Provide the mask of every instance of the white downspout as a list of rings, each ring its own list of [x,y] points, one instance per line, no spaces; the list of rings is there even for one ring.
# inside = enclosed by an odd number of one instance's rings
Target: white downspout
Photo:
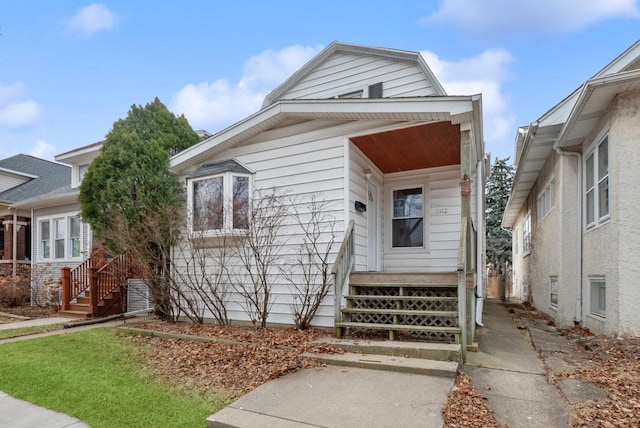
[[[484,208],[484,186],[485,176],[484,165],[485,159],[483,158],[477,163],[476,179],[477,190],[476,192],[477,196],[476,209],[477,213],[476,260],[476,288],[475,292],[476,314],[476,324],[483,327],[483,321],[484,285],[483,246],[484,238]]]
[[[576,297],[575,322],[580,323],[582,322],[582,297],[583,293],[582,276],[582,253],[583,243],[582,226],[583,222],[582,201],[582,154],[578,152],[565,151],[559,148],[555,148],[556,152],[560,155],[565,155],[576,156],[578,164],[577,183],[576,187],[577,191],[577,198],[578,226],[578,239],[576,239],[577,261]]]

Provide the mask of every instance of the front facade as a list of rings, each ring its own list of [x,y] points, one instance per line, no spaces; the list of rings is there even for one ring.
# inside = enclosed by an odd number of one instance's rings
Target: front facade
[[[457,273],[459,265],[461,219],[468,218],[471,222],[469,229],[482,236],[484,224],[483,206],[485,166],[480,96],[447,96],[418,53],[333,43],[269,95],[259,112],[173,157],[170,168],[187,185],[190,222],[184,231],[187,238],[203,230],[193,221],[202,215],[205,189],[219,188],[219,201],[227,200],[230,213],[207,225],[214,236],[232,236],[235,229],[246,227],[235,215],[236,197],[270,189],[299,201],[298,212],[304,214],[309,200],[321,201],[332,224],[332,237],[326,232],[321,242],[337,241],[330,251],[330,263],[336,263],[345,234],[353,232],[353,271],[394,274],[420,274]],[[274,298],[269,322],[292,324],[290,284],[276,274],[273,290]],[[286,220],[279,266],[294,274],[298,268],[294,262],[302,235],[293,220]],[[336,321],[335,292],[333,288],[313,320],[314,325],[332,327]],[[229,305],[230,319],[248,321],[235,295]],[[470,245],[474,259],[483,257],[482,238]],[[482,287],[482,278],[473,278],[473,284]],[[466,188],[461,195],[461,181]]]
[[[516,172],[513,187],[502,225],[511,229],[513,238],[513,297],[532,302],[537,309],[553,317],[559,326],[567,327],[580,324],[597,333],[625,336],[640,336],[640,315],[635,307],[640,300],[640,288],[635,285],[638,270],[636,260],[640,250],[640,238],[635,227],[636,212],[640,199],[632,189],[638,178],[635,163],[640,160],[638,108],[640,104],[640,43],[636,43],[573,93],[528,127],[521,128],[516,138]]]
[[[36,198],[68,185],[70,177],[70,168],[66,166],[28,155],[21,154],[0,160],[0,221],[2,222],[0,230],[0,274],[7,275],[17,275],[20,266],[31,266],[33,243],[31,234],[32,230],[32,212],[26,208],[18,207],[23,202],[30,199]]]

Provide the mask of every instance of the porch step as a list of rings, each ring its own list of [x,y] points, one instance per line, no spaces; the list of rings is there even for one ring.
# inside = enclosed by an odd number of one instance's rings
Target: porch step
[[[460,361],[460,345],[443,343],[385,341],[379,340],[362,340],[338,339],[331,337],[324,337],[315,341],[315,343],[322,344],[328,344],[334,347],[339,348],[351,353],[370,354],[414,358],[441,361]]]
[[[87,313],[91,313],[91,307],[90,303],[73,303],[73,302],[69,304],[69,310]]]
[[[461,330],[459,327],[448,327],[426,326],[415,325],[393,324],[363,323],[351,322],[337,322],[334,326],[344,328],[351,328],[375,330],[411,331],[430,333],[446,333],[458,335]]]
[[[383,370],[406,373],[444,377],[455,377],[460,363],[452,361],[442,361],[382,355],[363,354],[359,353],[329,354],[321,354],[305,353],[303,356],[314,359],[329,365],[355,367],[369,369]]]
[[[59,310],[57,313],[58,316],[66,316],[80,318],[91,318],[92,314],[85,311],[71,310]]]
[[[342,313],[376,314],[398,315],[411,316],[433,316],[456,317],[458,316],[458,312],[454,311],[445,311],[423,310],[397,309],[381,309],[359,308],[343,308]],[[424,301],[424,298],[420,299]]]
[[[448,272],[436,273],[401,273],[379,272],[353,272],[350,276],[350,285],[355,284],[364,284],[368,285],[383,284],[389,284],[393,285],[400,284],[414,284],[422,286],[428,285],[428,286],[444,284],[457,284],[457,273]]]
[[[449,297],[445,296],[431,296],[427,297],[419,296],[408,296],[386,295],[373,295],[367,294],[365,295],[357,294],[345,296],[347,300],[360,299],[383,300],[413,301],[432,301],[453,302],[457,302],[458,299],[457,296],[453,296]]]

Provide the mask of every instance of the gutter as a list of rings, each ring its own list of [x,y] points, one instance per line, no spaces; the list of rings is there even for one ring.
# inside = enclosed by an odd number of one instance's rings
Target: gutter
[[[576,240],[577,259],[576,262],[577,267],[576,290],[576,300],[575,317],[574,322],[578,324],[582,322],[582,306],[583,286],[582,277],[583,241],[582,226],[583,222],[582,201],[582,154],[578,152],[565,151],[560,148],[555,148],[556,152],[561,156],[575,156],[578,162],[577,185],[577,212],[579,213],[578,218],[578,236]]]

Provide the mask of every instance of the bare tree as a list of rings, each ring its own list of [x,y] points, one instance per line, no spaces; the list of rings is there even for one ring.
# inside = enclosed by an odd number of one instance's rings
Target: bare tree
[[[331,289],[332,283],[330,256],[335,243],[336,236],[334,230],[335,218],[328,213],[330,206],[326,201],[318,201],[315,196],[311,196],[309,202],[303,206],[304,213],[294,207],[295,218],[303,233],[303,240],[299,248],[297,256],[292,264],[297,267],[299,273],[294,273],[290,270],[282,270],[283,277],[289,282],[293,301],[290,306],[293,312],[295,325],[302,329],[307,329],[310,325],[321,304]]]
[[[245,203],[245,208],[234,207],[234,217],[237,217],[244,228],[237,230],[240,235],[238,243],[232,247],[234,255],[240,263],[240,268],[230,272],[230,278],[233,278],[233,288],[242,297],[241,306],[255,326],[265,327],[273,302],[271,291],[278,274],[276,263],[286,242],[281,238],[281,233],[288,211],[286,204],[286,196],[275,189],[254,191],[251,206]],[[247,212],[243,213],[244,208]]]

